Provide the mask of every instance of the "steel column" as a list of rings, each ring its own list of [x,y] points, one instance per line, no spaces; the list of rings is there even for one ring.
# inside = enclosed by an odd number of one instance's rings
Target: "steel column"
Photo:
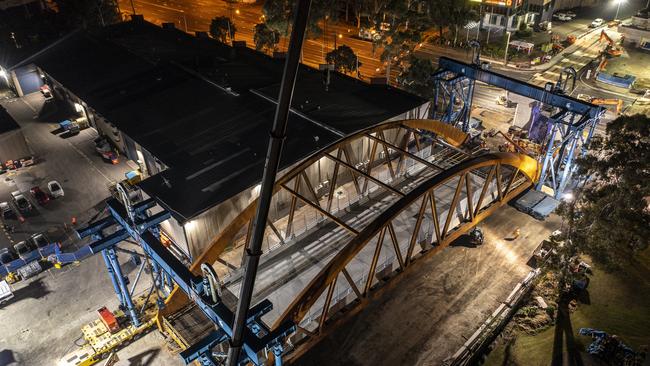
[[[117,296],[122,307],[126,307],[119,284],[114,272],[112,264],[108,256],[107,251],[109,249],[106,249],[101,252],[107,269],[107,271],[113,285],[114,290]]]
[[[108,253],[108,257],[113,266],[114,271],[118,281],[120,290],[123,296],[126,308],[130,316],[134,326],[138,327],[140,324],[134,305],[128,290],[124,276],[121,269],[117,255],[115,252],[114,248],[107,249]]]

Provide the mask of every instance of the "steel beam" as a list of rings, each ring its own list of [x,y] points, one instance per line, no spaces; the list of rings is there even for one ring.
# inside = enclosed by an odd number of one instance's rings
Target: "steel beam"
[[[283,184],[280,186],[289,192],[289,193],[293,195],[325,216],[334,222],[338,225],[347,230],[351,233],[355,235],[359,232],[341,220],[337,217],[331,214],[320,206],[313,203],[308,199],[299,193],[294,191],[285,185]]]
[[[462,75],[474,80],[477,80],[526,97],[537,100],[549,105],[560,108],[564,108],[568,111],[584,115],[588,115],[593,118],[597,116],[598,112],[602,107],[562,94],[557,94],[534,85],[503,75],[487,70],[483,70],[479,66],[451,59],[443,56],[439,58],[438,65],[441,69],[452,72],[456,75]]]
[[[363,176],[367,179],[370,180],[386,189],[400,196],[404,196],[404,193],[372,176],[358,169],[344,161],[333,156],[328,153],[324,155],[326,156],[334,161],[338,164],[344,165],[350,170],[355,172]]]

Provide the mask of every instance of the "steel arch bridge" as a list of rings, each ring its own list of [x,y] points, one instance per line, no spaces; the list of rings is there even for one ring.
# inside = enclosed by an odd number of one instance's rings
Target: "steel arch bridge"
[[[539,163],[527,155],[511,153],[492,153],[476,155],[463,149],[467,134],[436,120],[404,120],[384,123],[343,139],[316,153],[294,166],[275,183],[272,206],[276,207],[267,220],[265,246],[255,286],[253,301],[271,300],[274,308],[262,318],[272,331],[291,321],[297,327],[283,360],[292,360],[342,322],[361,310],[402,273],[411,270],[420,258],[437,253],[511,199],[535,183],[539,177]],[[223,300],[232,310],[236,304],[242,272],[240,268],[256,206],[256,199],[236,216],[195,261],[190,269],[196,276],[201,274],[201,264],[208,263],[215,268],[222,284]],[[157,318],[159,328],[174,339],[183,348],[187,348],[215,329],[185,293],[176,288],[167,299]],[[326,164],[327,185],[312,186],[308,172]]]

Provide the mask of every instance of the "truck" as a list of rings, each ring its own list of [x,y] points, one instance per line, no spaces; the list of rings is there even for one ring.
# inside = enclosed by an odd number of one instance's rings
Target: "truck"
[[[14,297],[14,295],[9,284],[6,281],[2,280],[4,281],[0,281],[0,304],[4,303]]]

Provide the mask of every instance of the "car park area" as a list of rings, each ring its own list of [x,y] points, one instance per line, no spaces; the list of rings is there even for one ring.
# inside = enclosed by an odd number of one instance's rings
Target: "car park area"
[[[81,220],[86,213],[110,195],[108,188],[110,183],[124,179],[124,173],[134,169],[124,162],[114,164],[107,162],[96,152],[94,140],[98,134],[91,128],[87,128],[68,138],[62,139],[51,133],[54,126],[64,119],[58,112],[41,115],[42,107],[49,98],[39,91],[24,97],[5,101],[3,105],[19,124],[34,158],[31,165],[4,171],[0,176],[0,253],[6,259],[10,257],[15,259],[45,246],[45,242],[69,241],[66,228],[70,228],[77,219]]]

